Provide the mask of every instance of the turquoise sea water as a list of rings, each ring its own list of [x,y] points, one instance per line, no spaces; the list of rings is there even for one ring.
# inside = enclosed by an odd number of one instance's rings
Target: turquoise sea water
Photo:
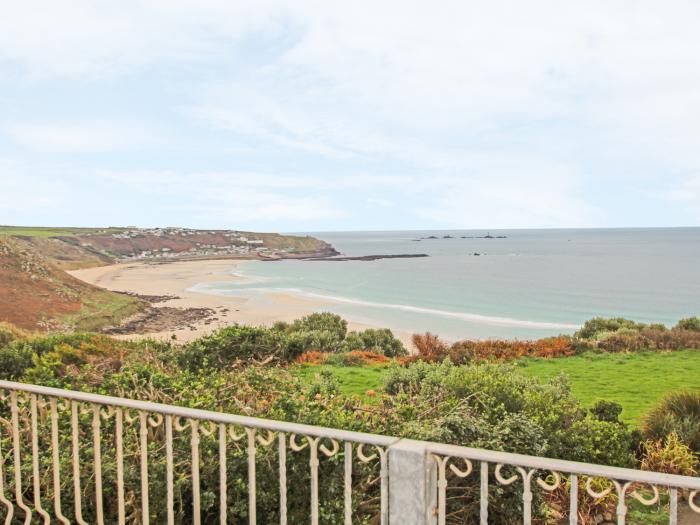
[[[683,316],[700,315],[700,228],[668,229],[507,230],[491,231],[491,235],[506,235],[506,239],[460,238],[485,235],[487,231],[417,231],[310,233],[331,243],[344,255],[427,253],[425,258],[338,262],[295,261],[253,262],[241,265],[236,272],[247,278],[242,283],[213,283],[198,286],[199,291],[243,296],[283,292],[328,299],[331,310],[353,320],[410,332],[430,330],[448,338],[485,337],[511,337],[526,338],[573,332],[584,320],[596,316],[623,316],[642,321],[655,321],[673,324]],[[436,240],[415,240],[432,235],[440,238]]]

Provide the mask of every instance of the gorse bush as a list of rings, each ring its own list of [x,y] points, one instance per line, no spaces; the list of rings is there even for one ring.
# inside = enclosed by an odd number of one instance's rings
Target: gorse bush
[[[646,438],[654,440],[661,440],[674,432],[694,453],[700,454],[700,390],[695,391],[682,391],[674,392],[665,397],[657,407],[644,416],[642,428]]]

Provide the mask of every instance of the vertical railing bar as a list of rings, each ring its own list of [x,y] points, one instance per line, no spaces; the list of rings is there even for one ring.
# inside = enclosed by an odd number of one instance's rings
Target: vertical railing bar
[[[190,419],[191,439],[192,473],[193,512],[193,521],[194,525],[200,525],[201,518],[200,511],[200,491],[199,468],[199,444],[200,440],[199,429],[199,421],[194,419]]]
[[[446,521],[446,492],[447,484],[445,468],[449,458],[443,458],[439,456],[433,455],[433,458],[437,465],[438,469],[438,480],[437,484],[438,490],[438,506],[437,510],[438,514],[438,525],[445,525]]]
[[[524,516],[523,525],[531,525],[532,519],[532,504],[533,496],[531,486],[531,478],[534,472],[532,470],[526,473],[520,468],[523,481],[523,510]]]
[[[380,494],[381,516],[380,525],[388,525],[389,519],[389,497],[388,493],[389,489],[388,468],[387,451],[382,448],[378,448],[380,459],[380,477],[381,479]]]
[[[570,479],[570,500],[569,517],[569,521],[570,525],[577,525],[578,521],[578,476],[575,474],[571,474]]]
[[[226,425],[220,422],[219,427],[219,467],[220,489],[220,521],[221,525],[226,525],[227,519],[227,460]]]
[[[311,481],[311,525],[318,525],[319,520],[318,511],[319,500],[318,491],[318,468],[319,464],[318,455],[318,442],[319,438],[313,438],[306,436],[309,443],[310,457],[309,461]]]
[[[80,408],[77,401],[71,401],[72,456],[73,478],[74,500],[75,515],[77,520],[80,525],[87,525],[82,516],[81,483],[81,478],[79,458],[79,453],[80,449],[79,442],[79,412]]]
[[[94,462],[95,486],[95,493],[96,515],[98,525],[104,525],[103,506],[102,468],[101,459],[101,407],[97,404],[93,404],[93,420],[92,424],[93,434],[93,448],[94,452],[93,456]]]
[[[670,488],[669,495],[669,521],[670,525],[678,525],[678,490],[675,488]]]
[[[0,501],[7,509],[7,514],[4,521],[5,525],[9,525],[12,523],[12,519],[14,515],[14,506],[10,500],[5,497],[5,457],[2,451],[2,424],[0,424]],[[7,423],[4,419],[1,423]]]
[[[167,494],[166,498],[167,514],[167,521],[168,525],[174,525],[174,477],[173,454],[173,416],[169,414],[165,416],[166,444],[166,476]]]
[[[37,398],[36,394],[30,394],[31,427],[32,463],[33,493],[34,505],[37,512],[43,519],[45,525],[50,523],[50,515],[43,509],[41,501],[41,483],[39,467],[38,425],[37,402]]]
[[[11,399],[12,428],[13,438],[14,475],[15,481],[15,495],[18,506],[25,512],[25,525],[29,525],[31,521],[31,510],[24,502],[22,493],[21,470],[21,458],[19,428],[18,398],[16,390],[10,393]]]
[[[247,447],[248,465],[249,520],[249,525],[256,525],[257,519],[256,478],[256,447],[255,438],[256,430],[253,428],[245,428],[248,441]]]
[[[488,492],[489,463],[482,461],[480,465],[480,525],[488,525],[488,501],[489,497]]]
[[[51,430],[52,466],[52,472],[54,500],[54,511],[58,520],[65,525],[70,525],[70,521],[63,515],[61,507],[60,463],[58,416],[58,403],[57,399],[52,397],[49,401],[50,408]]]
[[[121,407],[115,407],[115,432],[116,458],[117,492],[117,499],[118,525],[125,525],[125,502],[124,473],[123,450],[123,411]]]
[[[352,470],[353,452],[352,443],[347,440],[344,444],[344,525],[352,525]]]
[[[278,432],[278,446],[279,468],[279,479],[280,501],[280,525],[287,525],[287,488],[286,455],[286,434],[282,432]]]
[[[148,443],[148,428],[147,413],[140,410],[139,415],[140,429],[139,427],[140,441],[140,459],[141,493],[141,501],[142,525],[148,525],[150,520],[149,499],[148,466],[147,451]]]

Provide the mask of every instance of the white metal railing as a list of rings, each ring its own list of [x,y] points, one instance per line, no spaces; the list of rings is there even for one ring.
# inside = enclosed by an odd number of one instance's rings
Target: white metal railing
[[[270,522],[270,493],[264,492],[268,514],[258,517],[258,467],[270,468],[275,457],[276,488],[274,522],[300,524],[299,504],[305,505],[303,522],[349,524],[377,517],[382,525],[446,524],[454,520],[453,511],[463,500],[447,496],[449,491],[474,495],[481,525],[489,524],[489,510],[494,510],[494,498],[517,486],[522,498],[522,523],[532,524],[534,489],[546,494],[568,490],[568,523],[577,525],[580,498],[615,499],[617,524],[626,524],[629,497],[645,505],[657,505],[661,497],[668,498],[669,524],[678,524],[679,504],[685,497],[688,511],[700,514],[700,506],[694,501],[700,489],[700,478],[664,474],[483,450],[248,417],[5,381],[0,382],[0,509],[4,506],[4,523],[31,523],[37,516],[42,523],[115,523],[183,522],[199,524],[203,521],[227,523],[233,505],[240,516],[243,505],[250,524]],[[336,506],[327,509],[319,494],[333,483],[339,483]],[[247,472],[231,470],[231,447],[237,447]],[[246,503],[229,501],[230,494],[244,486]],[[303,489],[303,496],[290,501],[288,491]],[[376,492],[376,498],[356,493],[353,488]],[[184,470],[187,478],[174,478]]]

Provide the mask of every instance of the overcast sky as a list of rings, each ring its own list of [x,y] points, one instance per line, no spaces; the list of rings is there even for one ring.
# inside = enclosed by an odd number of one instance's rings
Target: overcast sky
[[[0,223],[36,225],[174,225],[284,231],[439,228],[666,226],[700,225],[700,3],[696,1],[420,1],[233,1],[229,0],[67,1],[0,0]]]

